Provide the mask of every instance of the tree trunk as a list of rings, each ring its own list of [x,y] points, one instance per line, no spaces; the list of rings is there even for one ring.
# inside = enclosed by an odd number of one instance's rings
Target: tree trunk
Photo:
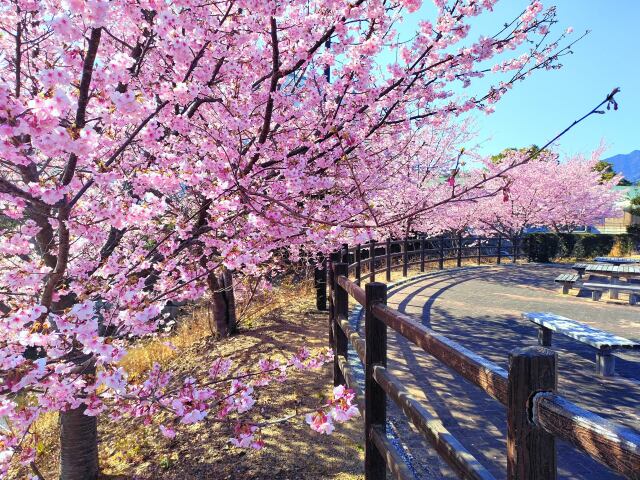
[[[237,323],[233,282],[233,276],[230,270],[223,268],[222,272],[217,275],[213,271],[208,278],[208,283],[211,293],[212,313],[211,326],[217,337],[225,337],[237,332]]]
[[[225,297],[227,308],[227,321],[229,334],[233,334],[237,333],[237,324],[236,307],[235,294],[233,280],[233,272],[225,267],[223,270],[223,275],[225,291]]]
[[[97,479],[98,473],[97,422],[97,417],[84,415],[85,405],[78,408],[60,413],[60,480],[92,480]]]

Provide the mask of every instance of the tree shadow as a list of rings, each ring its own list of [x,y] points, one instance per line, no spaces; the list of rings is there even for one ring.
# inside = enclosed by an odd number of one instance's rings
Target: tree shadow
[[[553,280],[557,270],[566,271],[567,265],[535,265],[460,269],[455,271],[441,272],[393,289],[390,301],[398,304],[398,310],[416,315],[417,320],[443,335],[502,367],[507,369],[509,352],[516,348],[537,343],[537,327],[519,317],[522,311],[552,311],[572,318],[571,311],[579,313],[586,309],[591,310],[586,318],[600,322],[598,327],[605,330],[622,316],[637,323],[637,310],[628,306],[589,302],[573,297],[562,297],[557,294]],[[390,367],[422,397],[431,412],[438,416],[455,437],[498,478],[505,478],[506,426],[506,409],[479,388],[464,379],[429,355],[400,336],[392,333],[389,344]],[[595,373],[595,349],[560,335],[555,335],[553,349],[558,351],[559,393],[578,405],[622,425],[637,429],[638,421],[637,400],[640,396],[640,356],[632,354],[618,356],[616,368],[618,375],[610,378],[597,377]],[[585,479],[607,479],[622,478],[566,443],[557,441],[559,477]],[[416,434],[405,428],[402,434],[410,436]],[[570,314],[555,312],[559,308]]]

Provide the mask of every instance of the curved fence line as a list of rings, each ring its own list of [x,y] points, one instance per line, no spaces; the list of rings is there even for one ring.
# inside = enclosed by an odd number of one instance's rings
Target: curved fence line
[[[557,476],[555,439],[559,438],[572,444],[612,470],[630,479],[640,480],[640,435],[581,408],[555,393],[557,382],[557,353],[543,347],[518,348],[509,354],[509,372],[423,325],[419,319],[386,306],[387,285],[375,282],[376,275],[384,272],[388,281],[394,268],[401,268],[406,277],[409,265],[419,265],[422,272],[427,264],[435,261],[442,270],[449,259],[461,266],[463,259],[475,258],[479,262],[491,256],[498,264],[507,256],[515,263],[520,253],[518,241],[504,243],[502,239],[464,239],[458,236],[451,247],[451,239],[409,239],[345,248],[333,254],[327,263],[326,275],[329,291],[330,342],[334,352],[334,384],[345,383],[356,391],[359,406],[365,414],[365,480],[385,480],[387,470],[396,479],[414,479],[412,470],[386,437],[386,398],[392,399],[444,460],[464,479],[493,479],[491,473],[435,418],[409,393],[400,380],[387,369],[387,328],[392,329],[483,390],[507,408],[507,479],[512,480],[554,480]],[[364,336],[349,323],[349,296],[363,306],[365,321]],[[348,344],[353,347],[364,367],[364,389],[360,388],[347,360]],[[392,259],[402,257],[402,261],[394,265]],[[373,280],[362,287],[363,278]],[[399,244],[402,251],[393,251]],[[369,270],[363,276],[363,267]]]

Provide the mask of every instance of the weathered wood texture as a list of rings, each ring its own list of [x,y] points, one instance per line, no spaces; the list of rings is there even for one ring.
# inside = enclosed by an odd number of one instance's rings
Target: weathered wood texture
[[[505,370],[490,362],[453,341],[439,334],[419,323],[419,319],[414,318],[409,315],[398,312],[385,305],[377,305],[373,307],[375,314],[388,326],[454,370],[465,378],[481,388],[504,405],[507,405],[507,374]]]
[[[605,349],[616,350],[621,349],[640,350],[640,342],[628,339],[590,326],[584,323],[573,320],[566,317],[545,312],[523,312],[522,317],[539,326],[547,328],[555,332],[569,337],[598,349]]]
[[[345,263],[338,263],[333,265],[334,271],[334,306],[335,310],[334,315],[333,331],[334,345],[333,351],[334,355],[334,385],[339,385],[345,382],[338,364],[338,357],[341,355],[346,357],[348,349],[348,340],[344,332],[339,326],[339,320],[348,318],[348,292],[338,283],[338,279],[343,278],[347,275],[348,265]]]
[[[328,266],[328,274],[327,279],[328,285],[329,321],[328,326],[329,344],[333,349],[334,341],[333,330],[335,322],[335,295],[334,288],[335,286],[334,265],[339,262],[340,257],[340,253],[335,252],[330,255]]]
[[[555,437],[530,421],[530,400],[535,393],[543,391],[555,391],[557,386],[556,363],[556,353],[543,347],[527,347],[513,350],[509,357],[509,379],[507,423],[507,480],[553,480],[557,477]]]
[[[346,384],[348,388],[352,390],[355,394],[356,403],[361,414],[364,414],[364,393],[360,387],[357,381],[355,374],[349,365],[349,364],[346,358],[347,357],[339,356],[338,360],[338,364],[342,372]]]
[[[384,429],[379,426],[374,426],[371,430],[371,438],[378,451],[384,458],[386,462],[386,465],[392,477],[397,480],[417,480],[415,476],[408,467],[404,459],[401,457],[396,448],[387,437]],[[386,476],[380,478],[386,478]]]
[[[361,247],[359,243],[355,248],[355,279],[356,283],[360,284],[362,271],[361,268]]]
[[[341,253],[340,258],[340,263],[349,263],[349,249],[347,244],[343,244],[341,249],[340,252]]]
[[[534,423],[547,432],[572,444],[585,452],[591,457],[630,479],[640,480],[640,435],[632,430],[619,426],[595,414],[581,408],[554,393],[539,393],[533,397],[532,406],[532,418]]]
[[[434,448],[439,454],[463,479],[490,480],[494,478],[466,449],[445,427],[439,419],[433,417],[424,407],[421,403],[411,396],[398,379],[391,374],[383,367],[374,367],[374,378],[396,404],[400,407],[416,428]]]
[[[319,256],[318,262],[314,269],[314,286],[316,290],[316,308],[321,311],[327,311],[327,262],[323,256]]]
[[[386,281],[389,282],[391,281],[391,265],[392,261],[391,252],[391,240],[387,238],[385,249],[385,254],[386,260],[385,264],[386,276]]]
[[[356,391],[356,400],[365,417],[365,480],[384,480],[387,467],[394,478],[411,478],[409,470],[386,436],[386,395],[393,399],[417,428],[462,478],[491,479],[491,475],[416,399],[412,398],[400,382],[386,370],[386,326],[390,327],[508,407],[508,480],[551,480],[556,478],[555,437],[564,439],[627,478],[640,480],[640,436],[637,432],[620,427],[576,406],[554,393],[556,385],[556,358],[553,352],[542,347],[519,348],[510,354],[510,373],[421,324],[417,319],[386,306],[386,285],[371,282],[363,288],[348,279],[349,266],[338,263],[340,259],[349,260],[349,249],[345,248],[331,256],[328,269],[330,340],[336,354],[334,377]],[[388,280],[392,268],[402,267],[405,274],[409,265],[425,265],[425,239],[412,241],[414,261],[417,254],[415,247],[419,241],[420,260],[409,263],[409,240],[398,241],[387,240],[383,257]],[[348,322],[348,294],[365,306],[365,340]],[[347,360],[347,345],[350,341],[365,367],[365,389],[362,393]],[[440,256],[430,261],[438,261],[440,269],[444,267],[444,259],[461,259],[463,245],[461,237],[445,249],[445,239],[441,237],[438,243]],[[552,331],[560,328],[560,324],[549,325],[537,318],[540,328],[539,342],[545,345],[551,345]],[[375,243],[370,243],[368,262],[372,271],[364,277],[375,277]],[[515,239],[511,246],[513,261],[517,261],[519,243]],[[498,236],[497,263],[501,262],[502,239]],[[400,256],[404,257],[400,264],[392,266],[391,259]],[[401,245],[401,253],[391,253],[391,245]],[[478,258],[482,258],[480,238],[478,239]],[[582,325],[579,336],[589,334]],[[444,251],[454,254],[445,256]],[[357,250],[352,248],[354,258]]]
[[[386,367],[387,357],[387,336],[386,325],[377,318],[373,310],[374,306],[387,303],[387,286],[382,283],[370,283],[366,285],[365,322],[365,453],[365,480],[386,480],[386,463],[385,458],[377,448],[373,441],[372,434],[373,427],[379,427],[384,434],[386,426],[386,396],[384,391],[372,376],[376,365]]]
[[[365,340],[352,328],[347,319],[340,319],[339,324],[342,329],[353,346],[361,361],[364,365],[365,359]]]
[[[371,282],[375,281],[376,270],[375,269],[376,261],[375,250],[376,244],[374,240],[371,240],[369,247],[369,278]]]
[[[345,274],[345,276],[340,276],[336,278],[337,283],[350,295],[359,303],[364,306],[365,302],[365,290],[353,282],[349,281]]]

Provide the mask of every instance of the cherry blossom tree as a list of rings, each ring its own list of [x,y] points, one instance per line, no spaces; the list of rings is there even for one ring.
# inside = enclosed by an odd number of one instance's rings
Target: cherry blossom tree
[[[118,362],[127,351],[127,339],[153,335],[166,301],[199,300],[208,290],[218,293],[227,270],[256,274],[283,248],[294,261],[303,251],[328,250],[339,242],[395,225],[460,197],[464,190],[427,202],[424,196],[390,210],[372,192],[397,190],[403,165],[425,147],[414,140],[422,130],[439,128],[456,116],[472,110],[487,111],[516,83],[538,69],[553,69],[572,45],[560,46],[566,34],[550,37],[556,11],[533,1],[489,38],[467,39],[470,19],[493,8],[495,0],[436,1],[437,17],[422,24],[395,64],[381,64],[376,55],[394,41],[396,21],[419,8],[421,1],[345,0],[289,0],[281,2],[246,0],[174,0],[11,0],[1,4],[0,113],[0,194],[2,239],[0,243],[1,415],[7,420],[0,457],[4,474],[13,460],[32,464],[35,452],[30,441],[30,427],[43,412],[60,411],[62,479],[93,478],[97,475],[97,415],[111,412],[152,421],[159,410],[171,413],[178,424],[189,424],[209,416],[239,415],[236,445],[258,445],[256,426],[242,424],[240,417],[252,407],[252,389],[259,387],[267,372],[316,366],[327,360],[326,354],[304,352],[277,365],[263,363],[246,379],[222,377],[226,368],[215,364],[208,379],[179,378],[156,367],[143,382],[130,382]],[[350,393],[338,390],[327,409],[308,418],[311,427],[329,433],[328,418],[344,419],[352,414]],[[488,89],[475,88],[475,79],[491,75],[496,79]],[[173,435],[171,425],[161,424],[164,434]]]
[[[593,224],[605,217],[614,214],[621,195],[613,189],[620,177],[614,177],[609,180],[602,180],[601,175],[595,168],[602,154],[602,149],[598,149],[588,158],[576,156],[560,162],[557,154],[547,151],[537,154],[534,160],[522,165],[511,174],[502,175],[496,188],[502,186],[503,197],[487,197],[482,203],[482,213],[479,217],[480,221],[495,231],[511,238],[521,235],[526,227],[548,227],[558,231],[571,231],[578,226]],[[519,158],[530,155],[527,151],[514,150],[506,153],[501,162],[519,162]],[[501,168],[500,164],[490,166],[489,171]]]

